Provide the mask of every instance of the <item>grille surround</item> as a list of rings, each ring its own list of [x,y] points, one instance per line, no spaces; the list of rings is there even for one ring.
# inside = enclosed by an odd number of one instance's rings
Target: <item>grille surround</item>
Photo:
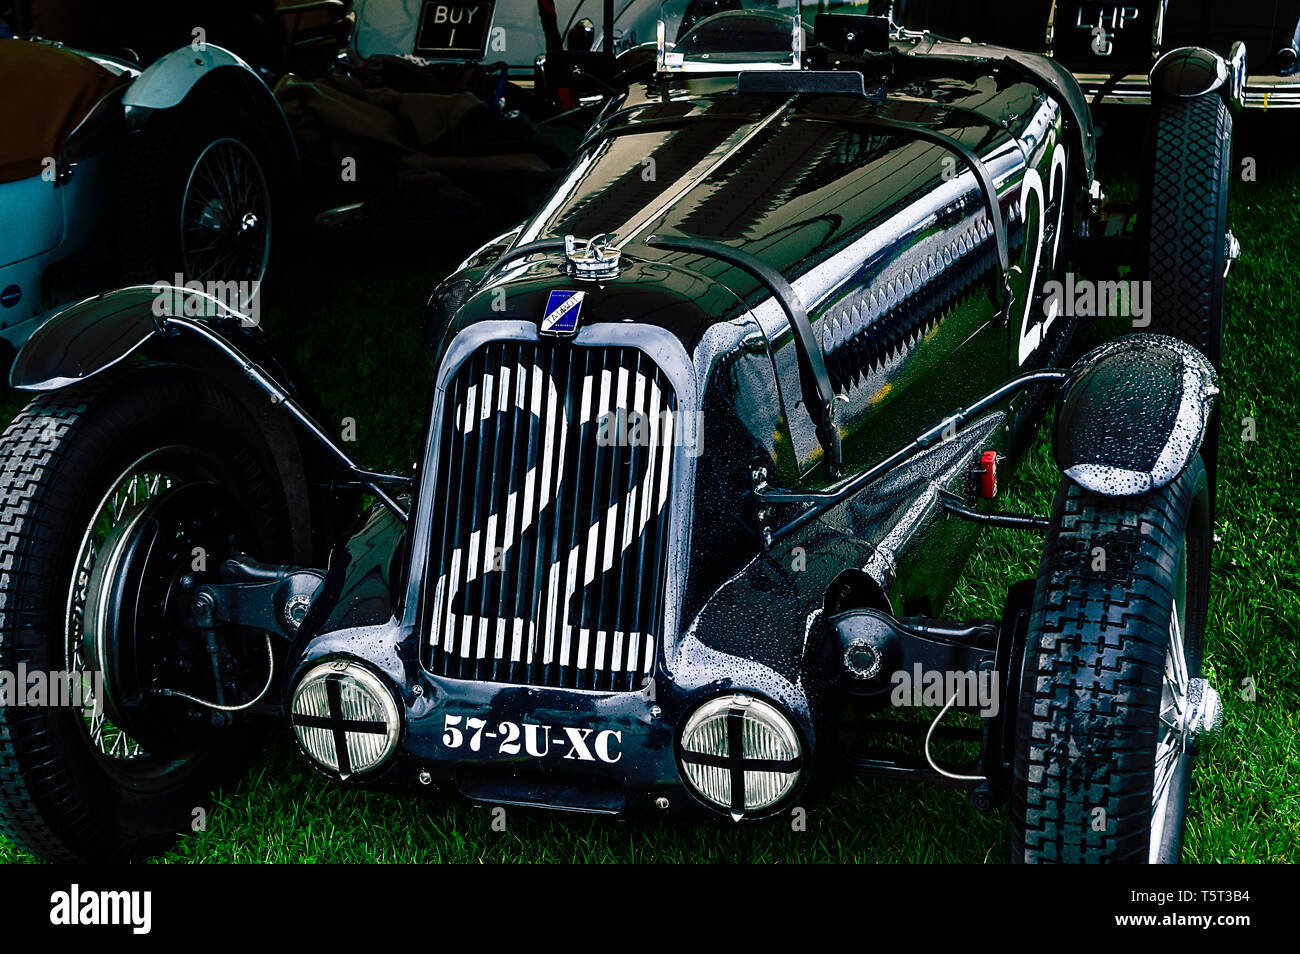
[[[670,552],[681,544],[671,517],[678,487],[688,463],[678,440],[680,419],[694,396],[688,380],[685,403],[662,361],[674,359],[669,349],[654,348],[659,363],[648,354],[655,335],[582,331],[575,340],[538,339],[534,328],[518,336],[495,334],[480,326],[450,349],[460,360],[448,360],[439,378],[442,393],[435,403],[422,504],[431,511],[425,536],[421,660],[430,673],[448,678],[595,691],[639,691],[649,682],[674,602],[669,581]],[[619,406],[625,409],[621,424],[632,424],[631,410],[643,414],[639,443],[597,441],[602,421]]]

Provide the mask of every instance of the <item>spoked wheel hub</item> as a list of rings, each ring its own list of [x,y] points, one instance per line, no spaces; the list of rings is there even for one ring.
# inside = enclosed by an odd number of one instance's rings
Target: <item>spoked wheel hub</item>
[[[1222,703],[1218,693],[1205,678],[1188,677],[1180,627],[1176,607],[1170,628],[1171,646],[1166,661],[1161,712],[1161,743],[1170,752],[1180,753],[1194,749],[1196,743],[1201,737],[1214,734],[1221,728],[1223,717]]]
[[[1185,785],[1189,756],[1195,752],[1198,741],[1219,732],[1223,721],[1222,703],[1218,693],[1205,678],[1189,676],[1187,651],[1184,638],[1187,600],[1187,560],[1185,544],[1176,582],[1177,588],[1169,625],[1169,646],[1164,667],[1155,761],[1149,861],[1159,861],[1171,806],[1180,800]]]
[[[232,668],[210,631],[194,623],[195,589],[203,583],[213,581],[222,561],[249,546],[254,537],[234,495],[213,483],[195,482],[177,485],[132,507],[109,534],[88,582],[81,652],[89,665],[101,673],[106,716],[151,754],[178,756],[193,749],[213,724],[173,695],[177,691],[219,701]]]
[[[209,144],[198,157],[186,184],[182,207],[181,232],[184,262],[188,279],[200,281],[235,281],[257,283],[263,279],[269,259],[271,220],[270,195],[265,175],[254,153],[240,140],[225,138]]]

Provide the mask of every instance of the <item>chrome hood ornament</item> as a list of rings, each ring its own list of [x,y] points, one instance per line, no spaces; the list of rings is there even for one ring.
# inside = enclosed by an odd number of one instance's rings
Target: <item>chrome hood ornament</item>
[[[574,277],[586,279],[607,279],[617,277],[620,269],[621,253],[613,243],[613,237],[606,233],[600,233],[583,243],[573,235],[565,235],[565,255],[569,271]]]

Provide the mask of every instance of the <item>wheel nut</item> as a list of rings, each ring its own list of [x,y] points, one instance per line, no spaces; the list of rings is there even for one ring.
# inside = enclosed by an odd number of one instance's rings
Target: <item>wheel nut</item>
[[[1186,717],[1187,721],[1188,734],[1195,740],[1215,735],[1222,727],[1224,716],[1221,699],[1218,692],[1204,678],[1193,678],[1188,681],[1187,698],[1188,712]]]
[[[882,658],[875,648],[865,641],[855,641],[847,647],[845,651],[844,662],[846,670],[853,678],[860,680],[868,680],[874,678],[880,673],[882,666]]]

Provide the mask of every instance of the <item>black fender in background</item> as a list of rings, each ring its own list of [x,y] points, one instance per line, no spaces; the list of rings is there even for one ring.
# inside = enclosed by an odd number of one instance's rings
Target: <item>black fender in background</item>
[[[264,332],[216,299],[200,292],[163,285],[133,286],[103,293],[62,309],[42,325],[21,348],[10,371],[10,385],[19,390],[38,393],[72,387],[135,357],[178,364],[215,376],[243,403],[259,427],[277,464],[294,528],[295,561],[319,566],[333,540],[333,524],[342,518],[319,485],[328,485],[337,473],[313,442],[301,440],[292,419],[268,401],[264,392],[252,383],[247,373],[201,336],[165,332],[158,318],[176,315],[207,326],[246,358],[255,369],[290,392],[310,412],[320,418],[321,403],[290,365],[273,352]]]
[[[1209,360],[1192,346],[1165,335],[1133,334],[1103,344],[1080,359],[1060,393],[1053,442],[1055,458],[1064,475],[1088,490],[1110,496],[1136,496],[1170,483],[1186,469],[1200,449],[1218,388],[1216,374]]]
[[[1173,49],[1161,55],[1153,65],[1149,73],[1149,82],[1153,97],[1191,99],[1212,94],[1220,95],[1234,113],[1240,110],[1243,101],[1245,80],[1245,50],[1243,44],[1236,44],[1229,59],[1202,47],[1190,46]]]
[[[253,69],[238,56],[214,44],[206,44],[201,51],[186,46],[167,54],[148,67],[127,89],[123,97],[127,124],[133,129],[145,128],[157,115],[192,113],[201,121],[208,108],[215,105],[238,108],[246,112],[261,130],[272,153],[273,173],[283,188],[296,182],[299,159],[297,146],[287,119],[273,93]]]

